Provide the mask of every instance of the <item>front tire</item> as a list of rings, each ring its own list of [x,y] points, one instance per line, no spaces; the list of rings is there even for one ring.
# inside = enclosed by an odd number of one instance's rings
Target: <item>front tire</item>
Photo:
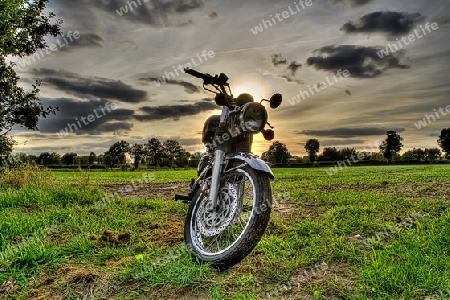
[[[267,176],[256,172],[246,164],[229,173],[222,174],[220,179],[219,198],[220,208],[218,212],[210,210],[210,203],[207,196],[200,191],[194,196],[189,208],[185,223],[184,235],[187,247],[196,261],[211,263],[212,266],[224,271],[238,263],[250,253],[260,240],[269,222],[272,202],[270,182]]]

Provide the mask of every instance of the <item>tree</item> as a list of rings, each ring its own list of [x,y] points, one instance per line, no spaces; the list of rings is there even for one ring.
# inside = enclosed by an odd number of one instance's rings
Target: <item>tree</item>
[[[20,78],[14,69],[15,63],[6,64],[6,57],[17,57],[22,58],[25,56],[31,55],[37,51],[46,47],[45,37],[49,35],[56,37],[60,34],[60,25],[62,21],[58,20],[52,25],[51,20],[56,16],[51,12],[46,15],[43,14],[48,0],[38,0],[34,1],[20,0],[10,1],[0,0],[0,136],[6,136],[14,125],[19,125],[32,130],[37,130],[37,124],[40,117],[45,118],[52,113],[56,113],[57,107],[52,106],[44,108],[41,101],[38,97],[39,89],[38,90],[39,82],[33,85],[31,91],[26,92],[19,84]]]
[[[184,150],[178,141],[174,140],[167,140],[163,143],[163,147],[164,153],[169,159],[171,167],[173,164],[174,159],[180,157],[182,153],[182,152],[186,152]]]
[[[450,159],[450,128],[445,128],[447,129],[442,129],[441,133],[438,140],[438,144],[441,148],[443,150],[441,151],[446,153],[445,157],[448,159]]]
[[[47,165],[58,164],[62,161],[61,160],[60,155],[54,152],[53,153],[45,152],[43,154],[42,152],[38,158],[37,157],[36,163],[47,166]]]
[[[131,154],[134,159],[134,165],[135,169],[139,169],[139,165],[142,159],[145,155],[146,153],[144,145],[139,144],[135,144],[131,147],[130,152]]]
[[[54,152],[50,154],[50,164],[57,165],[57,164],[61,164],[61,156],[57,153]]]
[[[426,155],[425,150],[424,150],[420,148],[413,148],[412,153],[413,159],[418,160],[420,161],[425,159]]]
[[[382,152],[384,157],[388,160],[391,161],[394,153],[397,153],[402,149],[403,145],[402,143],[403,139],[400,135],[395,132],[397,131],[387,131],[387,137],[385,141],[379,146],[379,148]]]
[[[316,139],[310,139],[306,142],[305,147],[305,148],[310,157],[310,162],[314,162],[316,158],[316,153],[319,152],[320,148],[320,144],[318,140]]]
[[[186,151],[183,149],[180,153],[178,157],[176,158],[175,162],[178,167],[185,167],[189,165],[189,160],[191,156],[191,153]]]
[[[129,143],[123,140],[122,141],[114,143],[110,148],[108,152],[111,156],[121,164],[124,164],[125,162],[125,154],[130,151],[130,147]]]
[[[72,165],[76,163],[76,160],[77,154],[72,152],[73,153],[65,153],[62,157],[61,159],[63,164],[66,165]]]
[[[89,156],[89,164],[92,165],[95,163],[97,157],[95,153],[93,152],[91,152]]]
[[[107,152],[103,157],[103,162],[104,160],[105,165],[112,169],[114,166],[116,162],[116,161],[112,155]]]
[[[334,147],[325,147],[321,156],[319,157],[321,161],[336,161],[340,160],[340,154],[338,150]]]
[[[11,137],[5,136],[0,136],[0,156],[8,156],[11,154],[13,147],[13,146],[17,144]]]
[[[201,157],[202,157],[200,152],[196,152],[192,154],[189,159],[189,166],[192,167],[197,167],[201,159]]]
[[[425,155],[427,160],[436,160],[440,158],[442,154],[441,150],[438,148],[429,148],[425,149]]]
[[[413,150],[410,150],[406,151],[404,154],[403,152],[402,159],[405,160],[414,160],[414,157]]]
[[[350,148],[346,147],[348,148],[344,148],[339,151],[340,157],[340,159],[345,160],[349,159],[349,158],[353,157],[352,159],[357,156],[357,153],[355,148]]]
[[[274,141],[276,142],[273,142],[268,151],[263,153],[262,158],[263,159],[272,163],[277,164],[286,164],[291,156],[285,144],[282,143],[278,141]]]
[[[163,154],[163,147],[161,143],[158,139],[154,138],[153,138],[148,141],[148,143],[144,145],[147,158],[148,162],[146,162],[150,165],[157,165]]]

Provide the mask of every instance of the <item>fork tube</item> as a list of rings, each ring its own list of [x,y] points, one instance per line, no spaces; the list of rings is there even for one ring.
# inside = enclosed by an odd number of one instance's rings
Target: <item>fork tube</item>
[[[216,146],[214,162],[212,173],[212,179],[210,192],[209,196],[209,200],[212,204],[211,208],[216,210],[216,212],[219,210],[220,204],[217,199],[218,199],[219,190],[220,186],[220,175],[222,170],[223,160],[225,153],[225,145],[221,144]],[[222,112],[219,125],[216,131],[216,136],[222,136],[226,125],[226,121],[229,113],[229,109],[226,105],[222,107]]]
[[[223,158],[225,153],[223,150],[216,150],[215,152],[215,156],[212,174],[212,180],[209,198],[212,204],[212,209],[218,211],[218,210],[220,206],[217,200],[218,197],[220,181],[219,182],[222,165]]]

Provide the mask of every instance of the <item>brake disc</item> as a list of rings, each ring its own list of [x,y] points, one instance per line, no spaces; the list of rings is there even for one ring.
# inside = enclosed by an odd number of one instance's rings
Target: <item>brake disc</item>
[[[219,198],[218,200],[220,205],[218,213],[215,209],[212,209],[212,202],[207,197],[203,197],[199,208],[196,213],[197,226],[201,234],[208,237],[214,236],[219,234],[225,230],[225,228],[229,226],[233,220],[237,210],[238,204],[238,194],[236,189],[233,184],[227,182],[219,189]]]

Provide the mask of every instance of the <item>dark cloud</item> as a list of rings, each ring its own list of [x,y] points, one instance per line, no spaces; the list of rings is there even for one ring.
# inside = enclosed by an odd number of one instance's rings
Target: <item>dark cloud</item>
[[[365,5],[373,1],[374,0],[334,0],[335,5],[336,4],[340,3],[345,4],[351,7],[356,7],[360,6]]]
[[[68,128],[68,124],[75,124],[76,128],[72,126],[73,133],[78,135],[87,134],[93,135],[122,130],[129,131],[134,125],[130,122],[125,122],[133,119],[134,111],[120,108],[120,105],[117,105],[116,109],[111,108],[112,103],[105,99],[93,100],[86,102],[82,102],[67,98],[60,98],[56,99],[43,99],[44,105],[55,105],[60,108],[56,115],[51,115],[47,118],[39,121],[39,131],[45,133],[56,133]],[[94,116],[94,122],[88,119],[90,115]],[[79,121],[81,126],[77,122]]]
[[[81,98],[88,98],[95,97],[99,98],[116,99],[123,102],[136,103],[146,101],[148,100],[146,91],[138,90],[126,84],[121,81],[117,81],[105,78],[91,77],[84,77],[78,74],[64,71],[58,71],[50,69],[36,69],[34,71],[35,75],[39,77],[44,85],[48,84],[60,90]]]
[[[348,34],[363,33],[383,33],[392,36],[398,36],[407,34],[418,25],[416,24],[424,19],[419,13],[396,12],[384,11],[382,12],[374,12],[365,15],[355,22],[350,21],[343,25],[343,26],[340,30]]]
[[[166,84],[177,85],[182,87],[186,90],[185,91],[191,94],[198,93],[201,91],[200,87],[188,82],[180,80],[176,80],[170,79],[165,81]],[[140,78],[139,80],[147,82],[157,82],[158,80],[158,78],[150,77],[146,78]]]
[[[175,11],[181,13],[185,13],[190,11],[195,10],[204,6],[204,4],[202,0],[178,0],[176,1],[172,1],[170,2]]]
[[[205,111],[216,109],[217,105],[209,99],[204,99],[193,104],[178,105],[174,105],[156,106],[154,107],[146,106],[139,109],[145,114],[141,115],[135,115],[135,119],[139,121],[145,121],[158,120],[169,119],[178,120],[182,117],[195,115]]]
[[[315,56],[309,57],[307,60],[307,64],[319,70],[326,70],[335,72],[339,70],[348,70],[350,74],[350,77],[359,78],[373,78],[379,76],[389,69],[397,68],[404,69],[409,68],[409,66],[401,64],[400,61],[401,51],[395,52],[397,53],[383,56],[378,54],[384,48],[346,45],[328,45],[314,51]]]
[[[172,1],[154,0],[145,2],[142,0],[130,0],[132,1],[124,0],[94,0],[93,3],[99,8],[111,14],[117,18],[123,18],[135,23],[143,23],[155,27],[166,27],[173,26],[188,25],[193,22],[189,20],[182,22],[173,22],[171,16],[176,15],[183,15],[192,11],[198,10],[204,6],[204,2],[201,0],[170,0]]]
[[[290,76],[285,75],[281,75],[280,78],[282,78],[288,81],[289,82],[294,82],[299,84],[302,85],[304,84],[304,81],[293,78]]]
[[[325,137],[346,138],[352,138],[356,137],[365,136],[386,135],[386,131],[393,130],[399,132],[405,131],[405,128],[387,128],[367,127],[359,128],[345,127],[340,128],[336,128],[327,130],[304,130],[295,133],[299,134],[311,136]]]
[[[294,76],[295,76],[297,71],[302,65],[302,64],[295,62],[297,61],[292,61],[288,67],[287,66],[287,70],[291,71],[291,75]]]
[[[216,12],[212,12],[208,15],[210,19],[214,19],[218,17],[218,13]]]
[[[63,51],[72,51],[79,48],[83,48],[96,47],[102,48],[103,46],[102,44],[104,40],[99,35],[92,33],[85,34],[81,33],[80,32],[80,36],[78,39],[74,39],[71,41],[65,39],[69,42],[64,47],[60,48],[62,52]],[[64,37],[65,36],[67,35],[63,33]],[[61,38],[58,39],[61,41]]]
[[[102,132],[100,133],[109,132],[125,131],[129,131],[132,129],[133,125],[133,123],[123,122],[115,122],[111,123],[106,123],[102,124],[97,128],[96,132]]]
[[[330,140],[321,140],[320,142],[320,146],[323,147],[336,147],[341,146],[356,145],[360,145],[365,143],[365,140],[359,139],[343,139],[341,140],[334,139]]]
[[[272,64],[275,66],[281,65],[286,65],[287,63],[287,59],[280,54],[273,54],[271,57]]]
[[[284,79],[288,81],[289,82],[294,82],[299,84],[303,84],[303,81],[294,78],[298,70],[298,69],[302,67],[302,64],[298,63],[297,61],[293,61],[289,63],[287,59],[280,53],[278,54],[273,54],[271,57],[271,61],[273,65],[273,66],[277,67],[280,65],[289,65],[284,70],[282,75],[278,75],[279,77]]]

